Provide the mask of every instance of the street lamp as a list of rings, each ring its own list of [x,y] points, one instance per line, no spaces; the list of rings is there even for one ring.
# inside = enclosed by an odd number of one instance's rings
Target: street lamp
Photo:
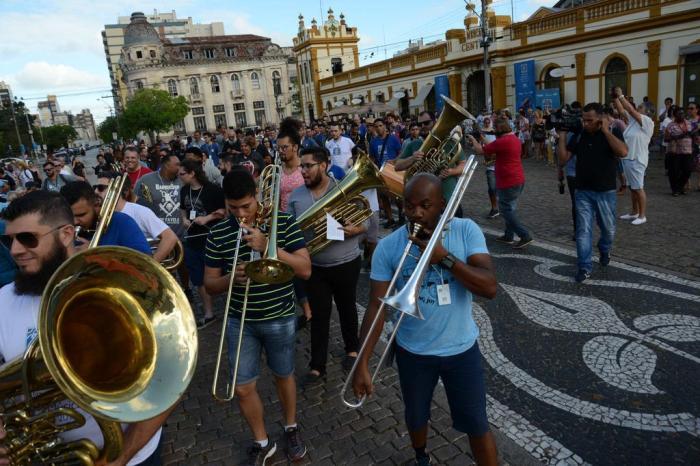
[[[19,131],[14,107],[16,103],[12,96],[10,90],[10,105],[12,118],[14,125],[18,142],[18,151],[22,143]]]
[[[482,36],[481,44],[484,50],[483,64],[485,96],[485,100],[487,111],[490,113],[492,109],[491,102],[491,88],[489,62],[488,48],[491,42],[491,38],[489,37],[487,9],[488,7],[487,0],[481,0],[481,14],[477,13],[474,4],[466,0],[465,1],[467,11],[476,16],[480,19]]]
[[[26,106],[22,97],[20,97],[20,101],[22,101],[23,105],[25,108],[25,117],[27,125],[28,133],[30,137],[32,151],[31,152],[35,160],[36,160],[37,156],[35,148],[36,145],[33,136],[33,131],[30,123],[28,110],[27,112],[26,110]],[[16,99],[18,98],[16,96],[14,100],[18,103]],[[42,141],[43,139],[43,134],[42,136]]]

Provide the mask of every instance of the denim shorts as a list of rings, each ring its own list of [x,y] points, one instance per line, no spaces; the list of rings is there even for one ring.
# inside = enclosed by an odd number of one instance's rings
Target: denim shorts
[[[485,387],[479,347],[477,343],[463,353],[448,357],[418,355],[410,352],[397,345],[396,358],[405,410],[405,418],[409,432],[416,432],[426,426],[430,418],[430,410],[434,389],[439,379],[442,379],[449,405],[454,429],[472,436],[480,436],[489,431],[489,426],[486,411]]]
[[[258,378],[260,371],[260,360],[263,348],[264,349],[268,366],[275,376],[282,378],[290,377],[294,372],[295,348],[295,333],[296,317],[292,316],[278,318],[265,321],[245,322],[236,384],[243,385],[253,382]],[[240,326],[240,319],[232,315],[228,322],[227,333],[229,367],[233,372]]]
[[[486,173],[488,192],[489,195],[495,195],[496,193],[496,181],[495,170],[491,170],[487,169]]]
[[[185,265],[189,273],[191,283],[196,287],[202,286],[203,282],[205,262],[205,251],[193,248],[185,244],[184,249],[184,259]]]

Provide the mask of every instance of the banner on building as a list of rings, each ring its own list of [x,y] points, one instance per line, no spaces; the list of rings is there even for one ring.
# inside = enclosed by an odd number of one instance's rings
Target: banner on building
[[[560,95],[560,91],[557,87],[552,89],[546,89],[536,90],[535,97],[535,106],[540,108],[544,111],[550,110],[557,109],[561,106]]]
[[[443,95],[447,97],[451,97],[450,95],[449,80],[447,75],[441,75],[435,77],[434,81],[435,83],[434,87],[436,107],[436,112],[440,113],[444,107],[444,100],[440,97]]]
[[[535,60],[529,60],[527,61],[519,62],[514,64],[514,77],[515,83],[516,105],[515,111],[521,108],[533,108],[535,99]]]

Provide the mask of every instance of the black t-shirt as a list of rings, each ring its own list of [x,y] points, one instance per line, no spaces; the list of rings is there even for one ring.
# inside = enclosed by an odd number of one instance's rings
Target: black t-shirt
[[[574,136],[567,147],[570,152],[576,156],[576,189],[600,192],[616,190],[616,179],[618,164],[618,158],[614,153],[603,132],[599,130],[594,133],[583,132],[578,136]],[[619,140],[624,140],[621,131],[613,127],[612,132]]]
[[[241,145],[239,141],[237,140],[233,141],[229,140],[225,140],[222,145],[223,149],[222,148],[222,152],[226,153],[230,148],[233,152],[237,152],[235,153],[241,152]]]
[[[189,186],[183,186],[180,191],[180,209],[184,210],[185,218],[190,219],[190,211],[195,209],[197,217],[207,215],[219,209],[225,208],[224,197],[223,190],[218,186],[211,183],[207,183],[199,189],[193,189]],[[215,225],[220,220],[214,220],[204,226],[193,223],[187,231],[185,235],[187,245],[197,249],[204,250],[206,243],[206,238],[211,226]]]
[[[233,165],[239,165],[247,169],[255,176],[259,175],[262,170],[264,166],[264,161],[259,152],[253,151],[248,158],[243,153],[235,155],[232,160]]]

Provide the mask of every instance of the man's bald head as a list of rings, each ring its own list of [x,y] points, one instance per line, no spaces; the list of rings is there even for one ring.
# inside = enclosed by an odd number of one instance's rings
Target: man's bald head
[[[440,178],[430,173],[418,173],[412,177],[406,185],[404,191],[405,197],[409,197],[411,193],[415,190],[422,192],[425,190],[437,190],[441,198],[442,196],[442,183]]]

